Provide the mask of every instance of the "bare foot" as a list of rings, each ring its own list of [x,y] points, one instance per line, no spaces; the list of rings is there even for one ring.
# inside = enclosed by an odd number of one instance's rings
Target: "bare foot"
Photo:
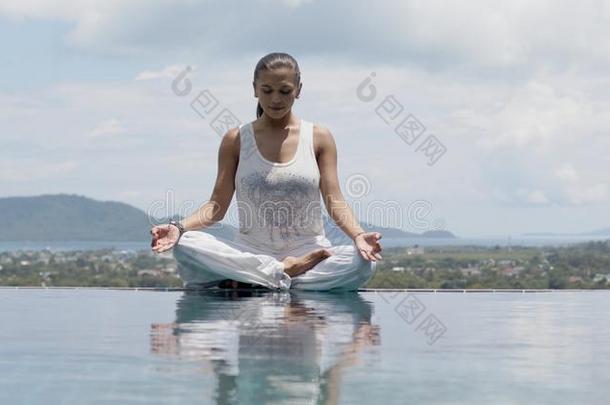
[[[311,269],[320,262],[332,255],[328,249],[318,249],[299,257],[288,256],[282,261],[285,267],[284,272],[290,276],[295,277]]]

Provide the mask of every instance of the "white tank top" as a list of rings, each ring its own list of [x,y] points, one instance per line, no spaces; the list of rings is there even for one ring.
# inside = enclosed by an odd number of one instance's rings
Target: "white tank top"
[[[272,162],[264,158],[256,145],[252,122],[239,126],[240,140],[240,155],[235,177],[235,184],[239,226],[239,233],[235,236],[235,241],[244,242],[259,249],[275,252],[285,251],[309,243],[326,240],[321,213],[321,199],[319,186],[320,176],[313,145],[313,123],[301,119],[296,153],[291,161],[283,163]]]

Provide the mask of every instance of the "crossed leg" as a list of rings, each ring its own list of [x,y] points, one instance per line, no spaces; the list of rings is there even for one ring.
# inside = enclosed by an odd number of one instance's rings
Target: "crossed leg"
[[[184,233],[178,243],[173,249],[173,253],[178,263],[178,271],[186,287],[194,285],[205,287],[217,285],[222,281],[227,279],[242,283],[256,284],[273,289],[283,289],[326,290],[335,289],[355,290],[370,279],[375,269],[375,263],[364,260],[357,253],[353,245],[330,246],[306,245],[287,252],[284,258],[261,253],[249,246],[217,237],[202,231],[190,231]]]

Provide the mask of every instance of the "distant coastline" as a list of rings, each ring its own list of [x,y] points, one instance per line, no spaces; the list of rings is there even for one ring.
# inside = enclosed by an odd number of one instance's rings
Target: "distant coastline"
[[[444,246],[461,247],[471,246],[484,247],[498,247],[506,249],[519,246],[528,247],[541,247],[545,246],[560,247],[590,241],[601,241],[609,239],[605,237],[591,238],[587,237],[573,238],[560,237],[554,238],[540,238],[536,237],[526,238],[516,238],[507,243],[507,239],[495,238],[387,238],[383,237],[382,242],[383,249],[418,246],[429,247],[440,247]],[[0,241],[0,252],[15,251],[41,251],[47,249],[51,251],[94,250],[104,249],[127,250],[137,251],[142,250],[150,250],[150,241]],[[341,243],[351,243],[347,241]]]
[[[78,195],[66,194],[57,194],[28,197],[10,197],[0,198],[0,227],[3,231],[0,235],[0,242],[35,241],[41,242],[98,241],[115,242],[150,241],[149,229],[155,224],[165,223],[170,219],[181,219],[176,216],[169,218],[151,218],[146,212],[127,204],[114,201],[101,201]],[[382,227],[362,222],[364,230],[381,232],[387,238],[437,238],[450,239],[456,237],[451,232],[443,230],[430,230],[420,233],[413,233],[394,228]],[[221,222],[210,228],[210,232],[225,238],[232,239],[237,230],[234,226]],[[324,217],[326,233],[336,233],[338,228],[328,217]]]

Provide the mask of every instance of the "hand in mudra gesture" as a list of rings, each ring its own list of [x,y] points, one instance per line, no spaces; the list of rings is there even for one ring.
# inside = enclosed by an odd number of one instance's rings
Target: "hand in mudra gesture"
[[[151,245],[153,251],[157,253],[161,253],[171,249],[175,245],[179,239],[180,235],[179,229],[175,226],[168,224],[153,226],[150,232],[152,236],[152,240]]]
[[[382,256],[378,253],[382,251],[381,245],[378,243],[382,236],[379,232],[370,232],[366,233],[363,233],[357,236],[354,240],[354,242],[359,253],[365,260],[374,261],[382,259]]]

